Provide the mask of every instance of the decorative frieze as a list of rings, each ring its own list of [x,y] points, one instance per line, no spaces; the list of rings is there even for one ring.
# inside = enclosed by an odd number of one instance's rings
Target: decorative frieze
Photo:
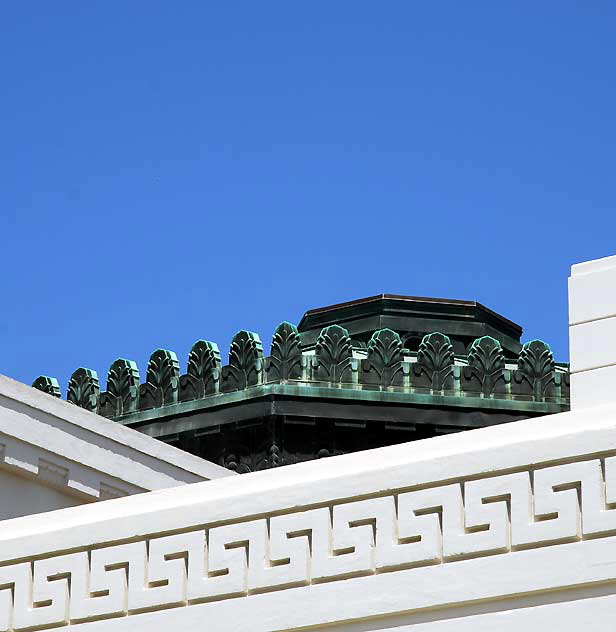
[[[249,515],[214,524],[182,524],[182,511],[175,520],[181,529],[167,523],[165,532],[157,533],[153,524],[149,535],[55,553],[51,547],[31,559],[0,566],[0,630],[9,631],[58,627],[68,624],[162,610],[227,599],[365,576],[403,571],[422,573],[422,568],[489,556],[506,556],[517,551],[549,547],[612,536],[616,530],[616,455],[603,459],[591,458],[543,467],[536,467],[405,488],[358,500],[340,499],[318,506],[292,507],[253,517]]]
[[[211,341],[197,340],[189,354],[186,374],[181,375],[176,355],[171,351],[159,349],[150,356],[145,383],[139,386],[139,371],[134,361],[119,359],[109,369],[106,391],[99,395],[97,373],[88,369],[78,369],[71,378],[67,399],[78,405],[111,418],[125,417],[140,411],[212,397],[273,383],[294,384],[301,388],[312,387],[358,390],[361,394],[376,390],[425,395],[452,396],[466,400],[470,398],[554,403],[568,406],[569,380],[566,367],[556,365],[549,345],[537,339],[525,343],[517,359],[506,358],[498,340],[487,335],[473,341],[466,355],[455,355],[451,339],[440,331],[424,335],[417,352],[405,350],[399,332],[386,328],[374,331],[365,349],[355,349],[347,329],[335,324],[323,328],[313,349],[303,349],[301,335],[292,323],[284,322],[275,329],[269,357],[264,357],[261,340],[255,332],[241,331],[234,336],[230,348],[228,365],[222,366],[219,347]],[[41,376],[33,382],[34,387],[55,396],[59,395],[59,385],[53,377]]]

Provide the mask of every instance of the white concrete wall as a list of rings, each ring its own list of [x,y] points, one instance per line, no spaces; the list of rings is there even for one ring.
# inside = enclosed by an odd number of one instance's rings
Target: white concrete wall
[[[235,476],[233,472],[116,423],[0,375],[0,519],[44,512],[55,509],[227,476]]]
[[[14,475],[7,471],[0,471],[0,520],[54,510],[83,504],[83,499],[43,485],[37,480],[31,480]]]
[[[569,282],[569,318],[571,378],[571,408],[581,408],[616,401],[616,255],[572,266]]]
[[[312,626],[330,626],[332,630],[408,629],[435,632],[457,629],[494,630],[540,630],[548,624],[562,630],[614,630],[614,618],[597,619],[597,614],[615,605],[616,583],[616,407],[591,408],[262,472],[201,483],[47,513],[45,522],[34,516],[5,521],[0,532],[0,630],[69,625],[70,629],[112,632],[179,629],[185,632],[208,630],[224,632],[290,630]]]

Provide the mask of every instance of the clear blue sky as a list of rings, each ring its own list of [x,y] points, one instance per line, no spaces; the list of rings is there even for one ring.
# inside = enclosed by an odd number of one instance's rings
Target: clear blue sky
[[[232,334],[243,327],[259,332],[268,352],[272,331],[281,319],[296,322],[308,308],[383,292],[478,300],[524,326],[524,339],[542,338],[550,342],[559,360],[568,359],[566,281],[571,263],[615,253],[616,5],[612,2],[549,2],[277,1],[40,1],[4,3],[1,10],[0,203],[2,210],[2,265],[1,372],[28,383],[40,373],[58,376],[64,391],[70,372],[83,365],[97,370],[103,387],[108,366],[118,356],[137,360],[143,377],[149,354],[159,346],[176,350],[183,366],[191,343],[199,337],[217,341],[225,358]]]

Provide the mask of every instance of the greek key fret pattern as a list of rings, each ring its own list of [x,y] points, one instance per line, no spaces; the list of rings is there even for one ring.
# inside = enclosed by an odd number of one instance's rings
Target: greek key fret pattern
[[[421,566],[435,565],[491,554],[502,554],[521,549],[553,545],[616,534],[616,456],[459,482],[261,518],[80,551],[0,567],[0,632],[62,625],[253,594]]]

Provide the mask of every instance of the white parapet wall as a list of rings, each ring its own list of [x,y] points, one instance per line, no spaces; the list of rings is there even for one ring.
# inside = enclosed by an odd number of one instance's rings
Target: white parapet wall
[[[572,266],[569,281],[569,317],[571,380],[571,405],[573,409],[597,405],[616,401],[616,255]]]
[[[55,509],[233,475],[229,470],[204,460],[6,377],[0,375],[0,519],[44,512]]]
[[[615,630],[616,624],[616,406],[586,409],[339,457],[51,512],[44,522],[35,516],[4,521],[0,533],[0,631],[63,627],[86,632],[168,631],[265,632],[325,626],[329,630],[497,631],[542,630]]]

